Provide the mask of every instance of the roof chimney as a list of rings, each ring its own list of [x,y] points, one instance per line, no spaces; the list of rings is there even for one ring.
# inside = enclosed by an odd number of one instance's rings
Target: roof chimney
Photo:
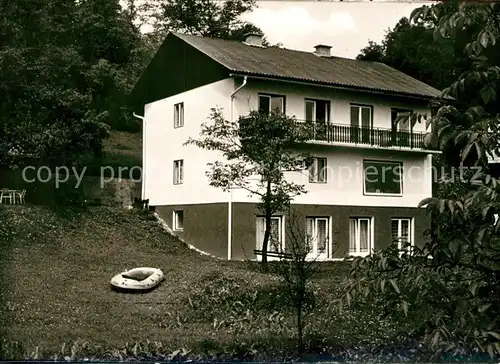
[[[248,45],[254,46],[258,46],[262,47],[263,45],[263,35],[259,33],[247,33],[243,36],[245,36],[245,40],[244,43],[246,43]]]
[[[331,56],[330,51],[332,47],[331,46],[319,44],[319,45],[314,46],[315,50],[314,54],[321,57],[329,57]]]

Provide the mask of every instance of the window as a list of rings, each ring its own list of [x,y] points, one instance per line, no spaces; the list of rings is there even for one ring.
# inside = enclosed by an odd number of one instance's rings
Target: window
[[[272,110],[278,111],[284,114],[285,110],[285,97],[278,95],[273,95],[259,94],[259,111],[261,112],[268,113]]]
[[[412,220],[409,218],[393,218],[391,221],[391,227],[392,243],[398,243],[398,249],[401,250],[408,247],[409,243],[411,247],[414,243],[413,240],[411,224]]]
[[[410,122],[410,115],[412,112],[412,110],[400,109],[391,108],[391,126],[393,131],[400,131],[409,132],[411,127]]]
[[[373,161],[363,160],[364,182],[364,194],[371,194],[402,195],[402,162],[378,161]]]
[[[184,217],[182,209],[177,211],[174,211],[173,216],[173,230],[178,231],[182,231],[184,228]]]
[[[360,142],[367,143],[370,141],[370,137],[372,126],[372,106],[367,105],[363,105],[351,104],[350,109],[351,129],[351,133],[350,137],[352,142]]]
[[[349,254],[351,255],[364,256],[369,254],[372,246],[372,218],[349,218]]]
[[[182,184],[183,182],[183,160],[175,160],[174,163],[174,172],[173,183],[176,184]]]
[[[309,249],[309,254],[313,259],[322,258],[329,258],[330,227],[330,217],[306,217],[306,233],[308,236]]]
[[[305,120],[315,122],[330,122],[330,102],[325,100],[321,100],[305,99]]]
[[[399,109],[391,108],[391,119],[392,141],[392,145],[399,146],[410,146],[410,141],[412,128],[410,119],[410,115],[414,111],[405,109]]]
[[[319,157],[312,157],[312,163],[309,168],[309,182],[314,183],[327,183],[327,158]]]
[[[283,216],[273,216],[271,219],[271,233],[270,238],[268,244],[268,252],[282,252],[284,248],[284,231]],[[258,250],[262,250],[262,245],[264,237],[265,231],[265,217],[259,216],[257,219],[257,227],[256,240]]]
[[[178,128],[184,126],[184,107],[183,103],[178,103],[174,105],[174,128]]]

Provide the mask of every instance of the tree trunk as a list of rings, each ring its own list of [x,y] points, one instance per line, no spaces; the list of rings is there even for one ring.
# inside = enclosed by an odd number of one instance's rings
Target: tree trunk
[[[262,245],[262,261],[263,265],[267,265],[267,260],[268,244],[270,239],[271,229],[271,218],[266,212],[265,221],[265,230],[264,237]]]
[[[267,180],[267,184],[265,200],[265,228],[264,239],[262,245],[262,261],[264,268],[267,264],[267,256],[268,248],[271,232],[272,215],[270,199],[271,197],[271,182]]]
[[[302,355],[304,351],[303,337],[303,333],[302,312],[302,308],[303,304],[302,302],[303,300],[301,298],[301,302],[298,302],[297,307],[297,333],[298,347],[299,355]]]

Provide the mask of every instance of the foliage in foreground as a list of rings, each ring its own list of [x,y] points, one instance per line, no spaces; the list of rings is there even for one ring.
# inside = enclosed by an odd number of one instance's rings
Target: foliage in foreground
[[[500,357],[500,220],[493,217],[500,212],[500,181],[488,174],[488,156],[500,155],[500,103],[497,96],[500,83],[499,51],[500,43],[500,7],[499,3],[477,4],[454,2],[454,7],[443,15],[436,6],[425,6],[414,11],[411,18],[418,22],[428,19],[435,20],[434,37],[438,44],[446,44],[451,40],[465,41],[463,52],[473,65],[463,73],[442,93],[455,99],[453,104],[443,98],[437,114],[430,120],[434,127],[431,136],[432,143],[443,151],[442,161],[453,168],[476,167],[480,173],[472,177],[469,169],[464,180],[459,172],[447,183],[442,182],[438,196],[423,200],[419,206],[425,206],[433,221],[425,247],[413,249],[410,254],[391,248],[355,262],[350,278],[344,287],[346,300],[354,305],[361,297],[380,304],[385,302],[393,314],[399,316],[401,321],[413,322],[407,336],[421,339],[438,355],[443,352],[458,354],[487,353],[492,357]]]
[[[378,43],[370,40],[367,46],[363,48],[357,58],[361,60],[382,62],[440,90],[450,85],[459,74],[470,67],[471,62],[467,55],[463,54],[463,49],[468,41],[466,35],[458,34],[456,38],[444,40],[438,43],[433,40],[433,32],[440,19],[455,11],[458,7],[457,2],[447,1],[431,5],[432,12],[417,22],[413,22],[407,17],[403,17],[393,28],[388,30],[382,42]]]

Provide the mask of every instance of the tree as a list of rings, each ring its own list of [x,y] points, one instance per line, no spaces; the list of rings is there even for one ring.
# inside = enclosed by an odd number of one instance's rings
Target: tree
[[[11,166],[26,157],[32,157],[49,164],[75,164],[83,154],[91,153],[97,155],[101,154],[101,144],[114,120],[120,116],[119,109],[120,96],[130,83],[127,78],[131,70],[129,66],[135,48],[141,41],[126,21],[118,0],[108,1],[89,0],[33,1],[14,0],[0,3],[1,20],[0,29],[0,165]]]
[[[168,31],[174,31],[189,34],[215,38],[240,41],[244,40],[244,34],[251,32],[256,32],[263,33],[260,29],[251,23],[245,22],[240,19],[243,14],[252,10],[256,5],[255,0],[228,0],[224,1],[208,0],[166,0],[159,1],[155,16],[155,30],[160,34],[164,34]]]
[[[301,216],[291,206],[287,211],[287,219],[289,222],[287,232],[287,252],[284,252],[278,264],[278,272],[283,279],[296,314],[297,344],[299,354],[304,354],[304,319],[307,313],[313,311],[315,298],[314,292],[311,288],[311,280],[316,273],[318,266],[316,260],[319,257],[311,257],[313,236],[302,228],[300,222]]]
[[[361,60],[375,62],[380,62],[384,63],[384,59],[386,50],[386,46],[383,44],[379,44],[373,41],[374,40],[369,40],[368,45],[362,49],[356,58],[357,60]]]
[[[409,253],[398,251],[395,247],[356,262],[346,285],[346,298],[352,302],[362,295],[395,308],[394,314],[401,312],[400,320],[407,320],[413,329],[408,333],[421,338],[438,354],[444,351],[465,354],[488,352],[492,357],[500,355],[500,220],[494,217],[500,210],[500,181],[488,174],[488,155],[499,154],[499,141],[500,106],[496,95],[500,84],[500,42],[500,3],[479,4],[455,2],[454,10],[440,18],[433,31],[436,43],[447,42],[456,38],[468,40],[463,48],[471,62],[471,68],[463,72],[443,93],[456,99],[454,104],[441,100],[442,105],[432,120],[435,145],[449,153],[442,155],[451,167],[468,167],[466,178],[442,184],[437,196],[421,202],[435,222],[425,245],[420,248],[416,247]],[[433,15],[433,7],[425,6],[413,12],[412,20],[417,22]],[[455,154],[460,158],[451,158]]]
[[[267,259],[268,244],[271,236],[271,219],[274,214],[287,209],[294,197],[306,192],[304,186],[287,180],[286,174],[303,170],[310,157],[304,153],[299,153],[293,148],[306,141],[310,135],[308,126],[304,123],[297,123],[294,117],[289,117],[277,111],[273,111],[269,114],[253,111],[247,116],[241,117],[236,121],[229,121],[224,118],[221,109],[212,109],[209,119],[211,124],[202,123],[200,137],[196,139],[190,138],[185,144],[219,152],[222,160],[209,164],[210,169],[207,173],[211,185],[227,191],[235,186],[246,190],[252,195],[259,196],[261,200],[259,208],[265,217],[265,230],[262,247],[262,261],[265,266]]]
[[[442,89],[452,83],[460,73],[468,68],[470,64],[467,56],[463,54],[463,48],[466,43],[465,39],[448,40],[436,43],[433,38],[433,31],[440,18],[444,16],[455,8],[447,2],[432,6],[434,16],[428,15],[417,23],[411,22],[407,17],[403,17],[393,28],[388,30],[383,41],[379,44],[372,41],[359,53],[357,59],[384,63],[437,88]]]

